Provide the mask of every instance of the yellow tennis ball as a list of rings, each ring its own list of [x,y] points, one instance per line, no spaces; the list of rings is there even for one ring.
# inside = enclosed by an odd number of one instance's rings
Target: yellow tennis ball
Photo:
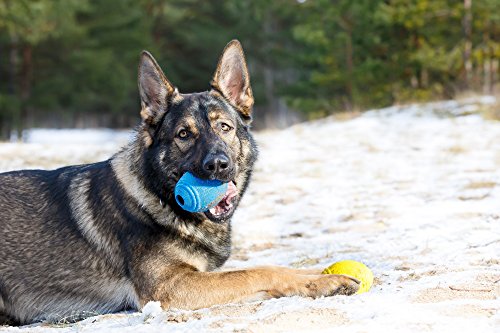
[[[323,270],[322,274],[341,274],[350,276],[355,278],[361,281],[360,287],[357,293],[358,294],[368,291],[372,286],[374,277],[372,271],[366,266],[362,263],[352,260],[344,260],[335,263],[328,267]]]

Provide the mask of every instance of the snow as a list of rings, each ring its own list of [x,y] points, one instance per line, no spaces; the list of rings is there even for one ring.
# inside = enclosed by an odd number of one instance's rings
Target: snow
[[[409,105],[369,111],[356,118],[341,121],[333,117],[298,125],[285,130],[261,132],[256,135],[261,152],[249,190],[234,218],[234,251],[225,268],[238,268],[259,265],[280,265],[301,268],[323,268],[338,260],[349,259],[361,261],[373,270],[376,282],[369,292],[349,297],[341,296],[316,299],[294,297],[242,304],[223,305],[195,311],[171,310],[163,311],[158,302],[149,302],[142,311],[96,316],[71,325],[38,324],[20,328],[8,327],[0,328],[0,332],[194,332],[301,332],[324,331],[349,332],[455,332],[459,331],[496,332],[500,331],[500,123],[481,118],[480,109],[497,104],[493,97],[487,96],[466,100]],[[111,156],[123,142],[125,136],[121,133],[104,137],[103,142],[70,143],[70,138],[49,142],[0,144],[0,170],[37,167],[52,168],[68,164],[89,162]]]
[[[22,134],[22,141],[29,143],[56,144],[99,144],[107,142],[125,142],[131,138],[132,131],[117,131],[105,128],[87,129],[55,129],[33,128],[35,129],[24,130]]]

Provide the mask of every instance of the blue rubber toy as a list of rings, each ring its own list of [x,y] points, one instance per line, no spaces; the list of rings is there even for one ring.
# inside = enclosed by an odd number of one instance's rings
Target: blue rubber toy
[[[187,171],[180,179],[176,185],[174,193],[176,201],[180,207],[189,212],[204,212],[216,206],[224,197],[228,187],[228,183],[223,183],[217,180],[203,180],[196,177]]]

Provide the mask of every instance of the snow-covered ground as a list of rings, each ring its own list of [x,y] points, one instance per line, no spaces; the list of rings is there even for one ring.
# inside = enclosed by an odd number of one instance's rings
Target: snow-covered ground
[[[161,310],[158,303],[149,303],[141,313],[125,313],[96,316],[75,324],[59,326],[44,324],[18,328],[10,327],[0,328],[1,332],[299,332],[405,332],[500,332],[500,122],[485,120],[475,113],[485,105],[494,103],[494,98],[485,97],[461,102],[454,101],[374,110],[349,120],[328,119],[299,125],[285,130],[257,133],[261,154],[249,190],[234,219],[234,251],[225,268],[247,267],[267,264],[319,269],[344,258],[362,261],[373,270],[376,280],[370,292],[349,297],[343,296],[313,299],[295,297],[243,304],[232,304],[194,311]],[[36,167],[48,168],[103,159],[112,154],[123,142],[123,134],[104,142],[71,143],[69,139],[58,139],[58,132],[46,132],[42,142],[0,144],[0,171]]]

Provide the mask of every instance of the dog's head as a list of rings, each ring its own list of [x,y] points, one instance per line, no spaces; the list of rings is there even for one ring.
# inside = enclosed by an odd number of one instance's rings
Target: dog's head
[[[142,52],[139,68],[139,88],[142,108],[141,112],[142,122],[139,133],[143,149],[147,181],[151,187],[175,209],[180,212],[173,198],[174,187],[181,176],[188,171],[202,179],[216,179],[229,183],[228,190],[223,200],[214,208],[206,212],[201,216],[216,222],[226,221],[231,217],[247,185],[252,167],[257,153],[255,144],[249,132],[249,127],[254,100],[251,89],[248,71],[241,45],[238,41],[231,41],[224,49],[211,83],[211,90],[202,93],[183,94],[169,81],[151,54]]]

